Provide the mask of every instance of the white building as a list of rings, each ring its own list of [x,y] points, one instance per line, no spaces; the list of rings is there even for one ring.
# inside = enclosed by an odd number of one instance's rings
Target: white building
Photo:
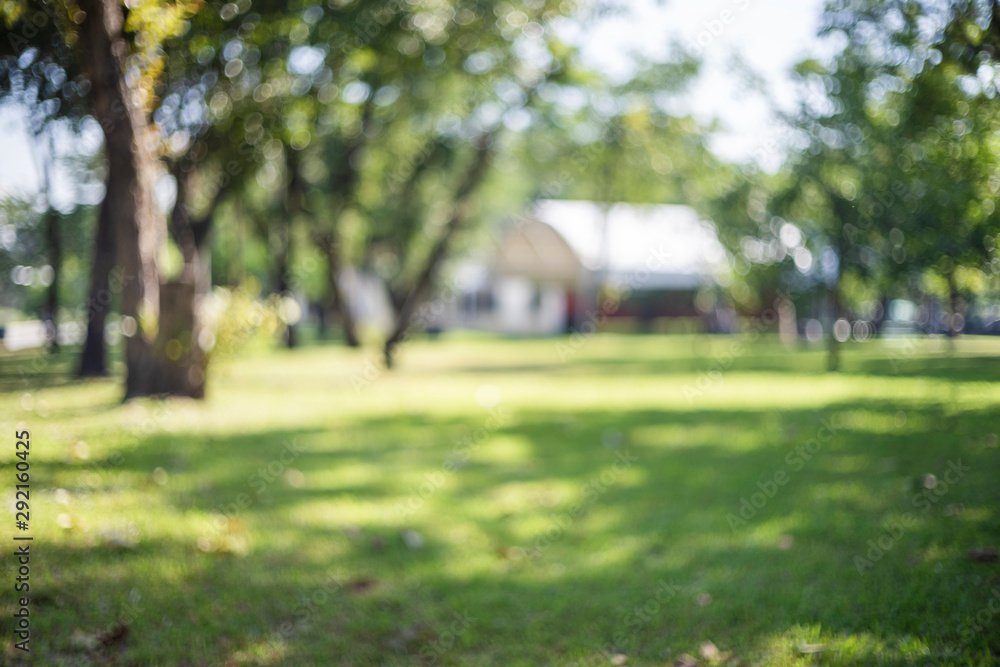
[[[710,222],[703,219],[689,206],[602,204],[586,201],[543,200],[535,204],[524,216],[502,232],[486,261],[461,263],[453,276],[460,293],[437,323],[443,329],[460,327],[523,335],[553,335],[569,330],[596,307],[599,288],[621,291],[629,287],[632,295],[614,316],[646,322],[662,317],[712,318],[713,304],[697,296],[716,285],[716,277],[729,269],[725,253]]]

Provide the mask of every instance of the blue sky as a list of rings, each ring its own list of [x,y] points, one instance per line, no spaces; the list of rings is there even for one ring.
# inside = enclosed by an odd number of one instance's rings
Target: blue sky
[[[631,0],[632,16],[604,20],[579,38],[587,63],[613,74],[622,74],[628,70],[627,52],[636,49],[653,58],[664,56],[671,43],[679,43],[699,52],[704,60],[703,74],[678,107],[706,121],[717,117],[725,129],[712,141],[712,149],[726,159],[743,160],[763,157],[763,167],[774,169],[782,157],[764,148],[782,137],[770,110],[772,104],[786,108],[793,99],[786,73],[795,62],[822,49],[815,36],[823,0],[811,0]],[[38,171],[20,110],[8,107],[0,108],[0,196],[14,192],[29,193],[38,187]],[[746,91],[745,77],[732,66],[736,58],[766,80],[768,96]],[[65,196],[72,196],[66,184],[61,185]]]

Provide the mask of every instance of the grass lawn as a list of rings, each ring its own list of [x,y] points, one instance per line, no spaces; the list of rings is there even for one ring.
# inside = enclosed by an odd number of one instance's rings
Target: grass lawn
[[[118,381],[67,382],[68,357],[37,364],[35,389],[10,375],[32,358],[1,356],[0,437],[4,498],[11,507],[2,525],[1,663],[17,656],[12,647],[14,431],[24,425],[31,430],[31,649],[37,665],[329,665],[333,664],[666,665],[690,655],[704,665],[1000,664],[1000,563],[972,560],[970,550],[1000,547],[1000,340],[968,339],[949,353],[941,341],[923,341],[916,352],[875,342],[846,349],[843,373],[826,374],[822,350],[790,351],[762,342],[725,357],[736,338],[632,337],[608,334],[570,350],[567,340],[504,341],[471,338],[415,342],[403,348],[397,370],[380,373],[366,361],[374,355],[318,346],[220,362],[211,371],[208,400],[121,403]]]

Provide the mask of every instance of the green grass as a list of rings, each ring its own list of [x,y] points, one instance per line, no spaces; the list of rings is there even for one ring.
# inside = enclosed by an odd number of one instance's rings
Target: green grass
[[[1000,547],[1000,382],[1000,340],[968,339],[949,352],[940,341],[924,341],[915,353],[876,342],[846,349],[842,373],[826,374],[822,350],[787,351],[769,342],[754,344],[731,360],[723,356],[736,338],[601,336],[588,339],[563,363],[567,339],[534,341],[442,340],[408,344],[395,371],[378,374],[365,364],[374,354],[319,347],[240,359],[213,367],[208,400],[121,403],[115,380],[70,383],[65,378],[68,357],[38,363],[30,389],[16,374],[31,358],[1,356],[0,435],[4,499],[12,501],[14,428],[32,429],[32,653],[38,664],[289,665],[384,664],[608,665],[618,653],[631,665],[670,665],[685,652],[710,665],[1000,664],[1000,614],[988,610],[1000,587],[1000,565],[968,559],[970,549]],[[6,555],[0,606],[4,662],[12,657],[13,562]],[[971,468],[932,503],[914,501],[925,475],[936,474],[942,492],[950,461]],[[890,547],[859,574],[858,562],[879,539]],[[13,516],[9,513],[0,532],[5,555],[12,550]],[[764,505],[734,529],[743,498]],[[713,660],[699,654],[710,640],[721,654]],[[758,481],[776,494],[758,496]],[[483,407],[499,396],[498,413]]]

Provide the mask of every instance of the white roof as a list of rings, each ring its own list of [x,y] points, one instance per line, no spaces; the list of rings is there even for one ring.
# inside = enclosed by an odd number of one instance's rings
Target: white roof
[[[704,220],[691,207],[674,205],[638,205],[618,203],[607,206],[607,278],[628,281],[630,285],[652,288],[692,288],[710,282],[714,275],[728,268],[725,252],[711,223]],[[600,271],[605,258],[602,252],[605,216],[605,205],[590,201],[540,200],[528,214],[529,218],[548,224],[561,235],[576,254],[586,269]]]

